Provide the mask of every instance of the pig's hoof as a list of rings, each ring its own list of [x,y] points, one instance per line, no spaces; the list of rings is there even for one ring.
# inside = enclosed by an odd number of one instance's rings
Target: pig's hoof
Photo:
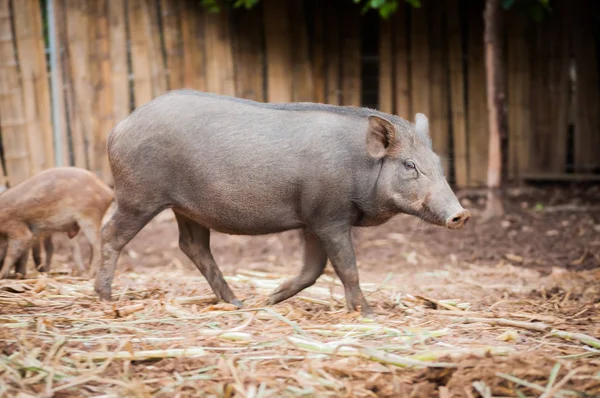
[[[231,301],[231,305],[232,304],[240,308],[244,306],[243,305],[242,302],[238,299],[236,298]]]

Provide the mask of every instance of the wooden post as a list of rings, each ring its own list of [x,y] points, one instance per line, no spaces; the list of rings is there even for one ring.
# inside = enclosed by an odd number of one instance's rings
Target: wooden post
[[[57,112],[60,118],[59,124],[61,128],[60,135],[60,139],[62,148],[60,152],[62,156],[61,160],[64,167],[72,164],[71,160],[71,156],[69,128],[67,121],[67,102],[66,104],[67,94],[66,89],[69,85],[67,71],[69,70],[68,63],[68,41],[66,35],[66,25],[65,2],[63,0],[53,2],[55,20],[56,36],[57,58],[57,67],[59,77],[57,82],[58,90],[58,96],[56,104],[59,108]]]
[[[355,4],[338,5],[343,8],[342,12],[343,18],[342,23],[342,60],[341,64],[342,86],[342,96],[341,100],[343,105],[360,106],[361,102],[361,32],[360,7]]]
[[[484,34],[483,23],[483,2],[471,2],[468,8],[469,17],[468,24],[468,63],[467,67],[468,87],[468,122],[469,186],[485,186],[487,179],[488,155],[489,151],[488,132],[488,116],[486,90],[486,74],[485,70],[483,38]]]
[[[380,24],[379,51],[379,110],[388,113],[394,113],[394,71],[392,45],[392,26],[390,21],[381,20]]]
[[[288,17],[288,6],[287,2],[278,0],[264,0],[263,6],[264,14],[267,68],[267,98],[269,102],[291,102],[293,97],[292,62],[292,50],[291,34]]]
[[[600,146],[600,99],[598,89],[598,57],[596,51],[596,43],[594,39],[594,16],[598,15],[598,5],[596,1],[584,0],[575,4],[577,19],[574,32],[576,75],[575,116],[574,152],[575,168],[576,172],[595,172],[600,168],[600,157],[598,153]]]
[[[172,90],[184,87],[183,48],[181,24],[180,21],[180,13],[179,9],[181,5],[181,1],[167,0],[161,0],[161,8],[165,47],[166,51],[168,74],[168,89]]]
[[[487,184],[488,188],[488,197],[485,214],[486,218],[501,216],[505,213],[500,194],[500,189],[502,177],[502,156],[501,139],[505,125],[504,121],[505,95],[502,80],[504,71],[502,54],[501,35],[501,17],[500,0],[487,0],[484,16],[485,24],[485,55],[486,71],[487,101],[489,116],[489,158]]]
[[[396,114],[408,120],[414,121],[414,116],[412,106],[411,83],[411,70],[410,68],[411,62],[409,42],[410,38],[408,26],[408,20],[409,16],[407,12],[409,6],[401,1],[398,6],[397,14],[392,17],[394,27],[392,44],[394,48],[395,84],[395,114]]]
[[[469,179],[468,154],[467,129],[464,89],[465,79],[463,68],[463,58],[464,48],[461,30],[461,23],[459,9],[460,4],[458,0],[447,0],[446,5],[447,16],[446,20],[447,24],[447,32],[446,32],[448,51],[447,50],[450,85],[450,109],[453,138],[453,159],[455,182],[458,187],[463,187],[467,186]]]
[[[233,96],[235,95],[235,81],[229,18],[229,12],[226,7],[222,7],[221,11],[217,14],[213,13],[207,13],[205,21],[206,67],[207,81],[207,88],[209,92]]]
[[[446,34],[444,22],[444,3],[433,5],[430,4],[429,8],[430,32],[430,39],[428,44],[430,49],[430,91],[429,95],[430,99],[430,116],[429,120],[430,132],[434,151],[444,160],[449,159],[449,150],[450,142],[449,129],[450,125],[448,105],[448,63],[446,60],[446,53],[445,38]],[[450,165],[447,161],[443,161],[445,176],[449,177]]]
[[[325,60],[326,55],[325,53],[324,8],[321,3],[317,3],[314,9],[314,19],[313,40],[312,63],[312,77],[314,92],[313,96],[316,103],[324,103],[326,99]]]
[[[325,77],[325,99],[327,103],[337,105],[341,104],[341,42],[340,38],[341,34],[340,17],[336,9],[336,5],[329,1],[322,4],[326,29],[324,46],[325,50],[324,54],[325,60],[324,59],[325,69],[324,73]]]
[[[259,3],[253,10],[237,9],[233,11],[234,21],[233,25],[234,61],[236,84],[236,95],[241,97],[258,101],[265,101],[266,94],[264,88],[265,83],[263,72],[266,66],[264,60],[263,35],[262,29],[259,28],[263,26],[261,4]]]
[[[166,92],[167,88],[165,57],[162,44],[161,35],[162,35],[159,22],[159,0],[144,0],[144,13],[148,16],[146,28],[147,36],[150,41],[148,48],[149,52],[147,61],[150,65],[152,88],[152,98],[156,97]]]
[[[34,0],[13,1],[13,8],[15,24],[16,45],[20,69],[30,149],[29,149],[31,169],[32,174],[36,174],[54,165],[54,149],[49,84],[44,39],[42,29],[41,7],[39,1]]]
[[[108,0],[97,0],[93,5],[92,19],[90,24],[92,39],[91,44],[93,49],[91,62],[93,87],[93,122],[92,128],[94,139],[94,144],[88,156],[94,158],[92,171],[106,182],[113,182],[107,156],[107,136],[115,124],[113,108],[113,101],[110,50],[109,25],[109,11]]]
[[[23,104],[23,98],[21,88],[19,84],[18,65],[14,48],[13,24],[10,11],[9,0],[0,0],[0,128],[2,132],[5,159],[9,183],[13,186],[25,180],[31,176],[28,151],[29,147],[26,122],[26,116]]]
[[[125,118],[131,112],[131,101],[126,42],[127,44],[126,19],[126,7],[125,0],[108,0],[109,14],[109,21],[110,27],[109,31],[110,45],[110,65],[111,69],[110,73],[112,85],[113,107],[113,118],[116,124]]]
[[[89,3],[76,0],[66,0],[65,7],[67,27],[67,39],[69,66],[68,64],[69,88],[67,95],[67,104],[69,109],[71,133],[75,166],[90,169],[90,160],[87,155],[87,147],[93,144],[93,138],[91,134],[91,107],[92,101],[91,97],[89,53]]]
[[[205,13],[196,3],[189,1],[184,1],[180,3],[180,17],[182,29],[183,60],[184,68],[184,87],[199,90],[206,90],[206,75],[204,21]]]
[[[514,15],[510,15],[506,25],[508,38],[507,45],[507,71],[509,144],[508,165],[508,174],[511,179],[520,179],[521,175],[529,171],[530,150],[530,139],[533,127],[531,117],[531,52],[530,41],[532,36],[528,27],[531,23],[525,15]]]
[[[311,61],[309,51],[309,40],[305,15],[303,0],[288,0],[288,11],[289,15],[288,20],[290,25],[291,39],[295,50],[291,51],[292,59],[292,100],[296,102],[313,102],[314,89],[313,85]]]
[[[427,15],[427,7],[431,7],[431,3],[426,2],[421,9],[413,8],[411,11],[411,65],[412,109],[413,113],[422,113],[429,117],[431,116],[430,89],[430,59],[429,36],[429,25]]]

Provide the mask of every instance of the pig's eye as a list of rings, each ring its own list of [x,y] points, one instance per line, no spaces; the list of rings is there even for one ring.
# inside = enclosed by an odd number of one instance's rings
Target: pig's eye
[[[411,170],[416,168],[416,166],[414,162],[410,161],[406,161],[405,163],[404,161],[404,165],[407,169],[411,169]]]

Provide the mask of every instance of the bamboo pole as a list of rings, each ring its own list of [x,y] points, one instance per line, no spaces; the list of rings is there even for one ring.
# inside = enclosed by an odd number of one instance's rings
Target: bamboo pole
[[[314,100],[314,90],[311,60],[309,52],[309,40],[303,0],[290,0],[288,6],[288,13],[291,35],[291,39],[294,46],[294,51],[292,51],[292,99],[296,102],[309,102]]]
[[[448,103],[448,73],[447,51],[444,38],[446,34],[444,20],[444,3],[440,3],[429,7],[430,26],[431,28],[429,41],[430,55],[430,116],[429,121],[431,137],[434,151],[443,159],[449,159],[450,137],[449,127],[450,125]],[[443,162],[445,175],[449,177],[450,165],[448,162]]]
[[[343,105],[360,106],[361,102],[361,34],[360,7],[355,4],[345,4],[341,13],[343,15],[342,26],[342,60],[341,65],[342,87],[341,100]]]
[[[228,8],[223,7],[218,14],[210,13],[206,14],[205,23],[207,85],[208,91],[220,94],[234,96],[235,94],[235,81],[230,26],[230,17]]]
[[[26,114],[23,105],[23,98],[19,80],[16,55],[14,51],[13,21],[11,16],[9,0],[0,0],[0,128],[2,132],[5,159],[9,183],[12,187],[31,176],[31,170],[28,151],[29,147],[26,120]]]
[[[125,0],[108,0],[109,24],[110,56],[110,68],[112,100],[112,105],[113,121],[117,123],[125,118],[131,112],[131,99],[129,83],[129,76],[127,55],[126,8]]]
[[[448,47],[447,56],[449,70],[450,90],[450,109],[453,139],[453,156],[452,160],[454,168],[455,183],[459,187],[463,187],[467,186],[469,179],[468,154],[467,129],[464,89],[465,79],[463,68],[463,59],[464,47],[462,39],[461,26],[461,22],[459,12],[459,0],[447,0],[446,4],[447,44]]]
[[[393,42],[395,77],[395,114],[396,114],[408,120],[414,120],[414,116],[412,106],[411,83],[411,71],[410,66],[411,62],[409,42],[410,38],[408,26],[408,20],[409,16],[407,12],[408,5],[403,2],[398,5],[397,15],[393,16]]]
[[[392,28],[391,21],[386,21],[382,20],[380,23],[379,52],[379,63],[380,67],[379,72],[379,110],[388,113],[394,113],[394,85],[392,41]]]
[[[112,182],[111,172],[109,166],[106,148],[108,134],[115,124],[111,74],[111,70],[109,26],[109,0],[97,0],[93,5],[93,19],[90,24],[92,38],[93,54],[91,65],[92,69],[93,93],[93,124],[94,146],[91,154],[94,158],[94,171],[100,178],[107,182]]]
[[[131,60],[134,79],[134,92],[135,108],[148,102],[153,98],[152,75],[151,63],[149,62],[150,44],[151,38],[148,37],[149,32],[148,27],[150,23],[149,19],[148,10],[145,5],[145,0],[128,0],[128,13]]]
[[[156,97],[167,91],[167,85],[165,59],[165,54],[163,50],[162,40],[161,38],[162,34],[159,21],[159,0],[145,0],[143,4],[146,16],[148,16],[146,28],[147,36],[150,41],[148,48],[148,62],[150,65],[152,88],[152,98]]]
[[[598,58],[594,38],[594,16],[597,15],[598,5],[596,1],[584,0],[576,4],[577,21],[574,32],[575,36],[574,42],[576,75],[575,106],[574,156],[576,172],[594,172],[600,168],[600,161],[598,153],[600,146],[600,112],[600,99],[598,89]]]
[[[511,179],[521,179],[522,175],[529,171],[530,148],[530,136],[532,131],[531,92],[531,59],[529,42],[531,37],[528,27],[529,23],[525,15],[510,15],[506,25],[508,37],[507,44],[507,68],[509,147],[508,162],[508,174]]]
[[[30,148],[29,148],[31,171],[34,175],[54,165],[54,151],[49,84],[44,39],[42,29],[42,20],[40,3],[36,0],[24,0],[13,3],[15,26],[16,45],[19,62],[26,117]]]
[[[291,102],[293,97],[292,60],[292,50],[291,34],[288,17],[288,3],[278,0],[265,0],[263,4],[267,67],[267,98],[269,102]]]
[[[89,50],[89,37],[88,33],[89,23],[89,5],[85,2],[81,2],[77,0],[66,0],[65,7],[66,30],[68,53],[68,69],[67,73],[69,84],[67,92],[67,105],[69,109],[71,136],[75,166],[89,169],[91,165],[88,156],[87,148],[93,144],[90,139],[91,133],[91,104]]]
[[[322,103],[326,101],[325,63],[325,51],[324,12],[322,4],[318,4],[314,9],[313,47],[312,58],[312,76],[314,92],[313,95],[315,102]]]
[[[262,30],[256,28],[263,26],[262,19],[262,12],[260,2],[256,9],[249,10],[241,9],[234,10],[233,14],[234,22],[232,26],[233,30],[234,63],[236,82],[236,95],[241,97],[258,101],[265,101],[265,93],[264,88],[265,80],[262,72],[266,67],[263,56],[264,52]]]
[[[181,5],[181,1],[165,0],[161,0],[161,13],[164,35],[168,76],[168,89],[172,90],[184,87],[183,63],[183,45],[181,37],[182,33],[180,19],[180,13],[179,9]]]
[[[427,11],[431,4],[426,3],[424,7],[418,9],[414,8],[411,11],[411,65],[412,111],[416,113],[423,113],[429,117],[431,116],[430,89],[430,66],[429,27],[427,15]]]
[[[468,122],[469,186],[485,186],[487,179],[488,155],[488,115],[486,93],[486,79],[484,59],[483,36],[483,2],[471,3],[468,9],[468,63],[467,67],[468,89]]]
[[[54,155],[55,166],[66,166],[70,164],[68,128],[66,120],[64,84],[64,61],[63,57],[66,40],[64,30],[64,1],[52,0],[47,0],[48,35],[50,51],[50,75],[52,98],[52,112]]]
[[[325,69],[324,73],[325,77],[325,101],[330,104],[339,105],[341,102],[341,42],[340,38],[341,34],[340,19],[339,15],[333,2],[326,2],[322,5],[324,14],[324,19],[327,23],[328,28],[324,43],[325,53],[325,60],[324,58]]]
[[[205,12],[202,11],[190,1],[182,1],[180,9],[180,15],[182,30],[183,60],[184,66],[184,87],[202,90],[206,90],[206,77],[205,72],[206,68],[205,55],[205,45],[204,24]]]

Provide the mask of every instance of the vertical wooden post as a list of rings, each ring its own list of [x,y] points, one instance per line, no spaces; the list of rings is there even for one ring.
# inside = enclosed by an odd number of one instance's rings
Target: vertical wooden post
[[[295,49],[291,52],[292,58],[292,99],[296,102],[309,102],[313,101],[314,88],[313,85],[311,61],[309,51],[309,40],[303,0],[288,0],[288,20],[290,25],[291,39]]]
[[[129,113],[131,109],[131,101],[127,55],[126,10],[125,0],[108,0],[109,14],[109,21],[110,27],[109,31],[110,45],[110,65],[111,69],[110,73],[112,86],[113,106],[113,118],[116,123],[124,119]]]
[[[56,103],[58,107],[57,113],[60,118],[59,125],[61,129],[60,133],[61,151],[61,164],[64,166],[72,165],[71,156],[69,128],[67,121],[67,102],[66,104],[67,94],[66,89],[69,85],[67,71],[69,70],[68,63],[68,44],[66,31],[65,0],[56,0],[53,2],[56,34],[57,60],[58,80],[56,83],[58,87],[58,97]]]
[[[263,8],[264,12],[264,20],[266,48],[267,68],[267,88],[268,92],[267,97],[269,102],[289,102],[293,99],[292,60],[292,52],[291,33],[289,25],[287,2],[276,0],[264,0]]]
[[[324,14],[324,20],[327,27],[324,46],[325,50],[325,72],[324,70],[326,88],[325,99],[327,103],[337,105],[341,103],[341,37],[340,17],[333,2],[327,2],[320,4],[323,8]]]
[[[450,142],[449,129],[450,125],[448,105],[448,63],[446,60],[446,48],[444,39],[447,33],[444,28],[444,3],[434,5],[430,4],[429,8],[430,34],[428,45],[430,49],[430,114],[430,133],[434,151],[443,159],[448,159]],[[444,166],[445,175],[449,177],[450,165],[448,162],[443,162]]]
[[[13,8],[15,24],[16,45],[20,68],[24,102],[30,146],[29,152],[30,156],[31,172],[35,174],[54,165],[54,151],[49,84],[44,39],[42,29],[41,7],[38,0],[23,0],[21,1],[13,1]]]
[[[179,7],[181,6],[181,2],[172,0],[161,0],[161,10],[167,61],[168,75],[168,89],[172,90],[184,87],[183,68],[183,49],[181,36],[182,36]]]
[[[361,30],[360,7],[354,4],[344,4],[342,13],[343,17],[342,24],[342,60],[341,64],[342,86],[342,96],[341,100],[343,105],[360,106],[361,102]]]
[[[463,68],[463,61],[464,47],[462,38],[460,14],[459,9],[460,4],[458,0],[447,0],[446,4],[447,18],[447,31],[448,61],[450,85],[450,109],[453,138],[453,159],[455,182],[458,187],[463,187],[467,186],[469,179],[468,154],[467,129],[464,89],[465,79]]]
[[[392,28],[391,21],[382,20],[380,23],[379,44],[379,110],[388,113],[394,113],[394,70],[392,46]]]
[[[206,67],[207,81],[207,89],[211,92],[226,95],[235,96],[235,80],[229,19],[230,17],[228,8],[222,7],[221,11],[217,14],[213,13],[207,13],[205,20]]]
[[[206,90],[205,33],[204,35],[205,13],[194,2],[188,1],[182,1],[180,4],[180,15],[182,30],[183,60],[184,70],[184,87],[200,90]]]
[[[401,1],[398,6],[397,14],[393,16],[393,39],[395,74],[395,114],[396,114],[408,120],[414,121],[414,116],[412,106],[411,83],[411,61],[409,44],[410,40],[409,30],[407,25],[409,16],[407,12],[409,6]]]
[[[87,155],[87,147],[94,144],[91,141],[91,102],[89,52],[89,5],[85,2],[80,2],[76,0],[67,0],[65,6],[68,55],[69,64],[67,73],[69,85],[67,93],[67,103],[69,110],[71,134],[75,166],[90,169],[90,160]]]
[[[468,119],[469,169],[469,186],[486,186],[489,147],[488,142],[488,116],[486,90],[486,78],[484,58],[483,33],[483,2],[469,3],[468,11],[469,15],[468,22],[468,63],[467,67],[468,85]]]
[[[510,179],[518,179],[522,173],[529,171],[530,147],[530,138],[532,130],[531,97],[531,54],[530,41],[532,37],[528,28],[530,22],[525,15],[509,15],[508,21],[506,25],[507,31],[507,70],[509,143],[508,166],[508,174]]]
[[[109,25],[109,9],[108,0],[97,0],[93,6],[93,18],[90,24],[92,39],[91,44],[93,48],[91,61],[93,88],[93,119],[95,123],[92,127],[94,138],[94,145],[93,150],[89,155],[94,157],[92,171],[105,181],[111,182],[112,180],[106,149],[108,135],[115,124],[113,109],[113,101],[110,50]]]
[[[575,53],[576,75],[575,116],[574,152],[575,170],[579,172],[594,172],[600,168],[600,157],[598,153],[600,146],[600,99],[598,89],[598,59],[594,37],[594,16],[597,15],[598,5],[596,1],[584,0],[576,3],[577,22],[575,26]]]
[[[501,139],[505,126],[504,119],[505,99],[503,83],[503,72],[504,74],[501,39],[502,35],[500,0],[486,0],[484,16],[485,24],[485,54],[486,72],[487,102],[489,117],[489,157],[487,183],[488,195],[486,206],[486,217],[495,217],[504,215],[504,209],[499,190],[501,186],[502,176],[502,154]]]
[[[430,71],[429,25],[427,15],[427,8],[432,5],[426,2],[422,8],[413,8],[411,11],[411,67],[412,111],[416,113],[422,113],[429,117],[431,116],[430,89],[429,85]]]
[[[236,82],[236,95],[241,97],[258,101],[265,101],[264,83],[265,84],[263,72],[265,68],[262,29],[262,14],[261,5],[259,2],[256,9],[249,10],[241,9],[234,10],[233,36],[234,50],[234,62]]]
[[[0,128],[2,132],[4,154],[10,186],[14,186],[31,176],[28,151],[29,147],[25,113],[21,88],[19,84],[19,79],[16,56],[13,44],[14,40],[9,0],[0,0]]]
[[[312,64],[312,76],[314,91],[313,97],[315,102],[320,103],[324,103],[326,99],[325,60],[326,55],[325,52],[324,9],[322,3],[316,3],[316,7],[314,7],[314,19],[313,41]]]

